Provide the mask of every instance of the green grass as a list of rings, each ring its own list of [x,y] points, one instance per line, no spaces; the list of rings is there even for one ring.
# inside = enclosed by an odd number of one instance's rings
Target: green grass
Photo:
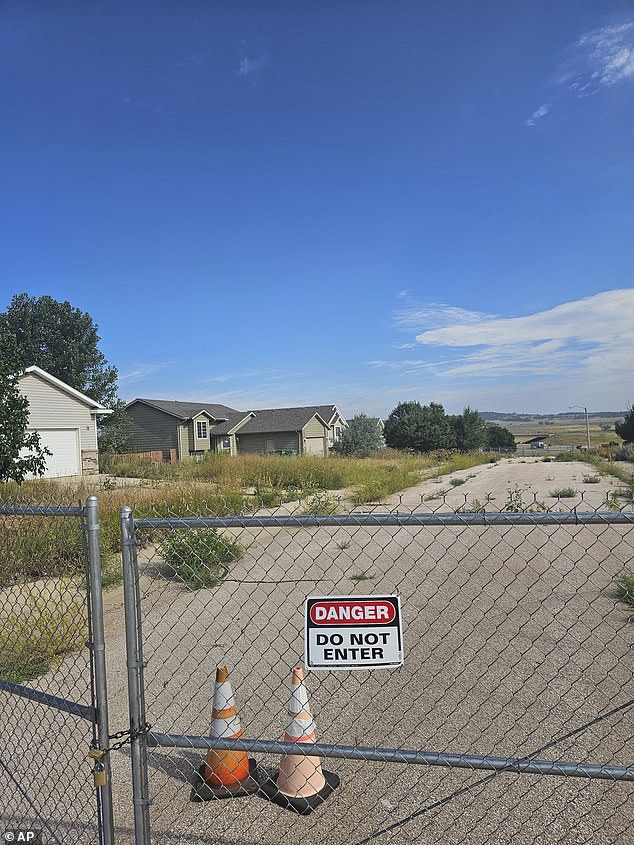
[[[64,655],[80,649],[87,638],[86,606],[83,597],[68,598],[64,596],[66,590],[74,588],[72,582],[62,582],[53,590],[49,588],[48,595],[28,595],[22,607],[13,610],[1,619],[0,634],[0,678],[16,683],[36,678],[58,665]]]
[[[215,529],[196,529],[197,530],[174,531],[162,540],[159,551],[175,577],[192,590],[218,586],[227,574],[230,563],[238,559],[244,554],[239,544],[227,537],[222,535]]]

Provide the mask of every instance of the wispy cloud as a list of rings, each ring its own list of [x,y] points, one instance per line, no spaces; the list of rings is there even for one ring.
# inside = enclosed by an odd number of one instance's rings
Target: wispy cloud
[[[252,83],[256,83],[260,81],[265,71],[269,68],[270,64],[269,56],[257,43],[244,41],[243,40],[240,52],[239,65],[236,73],[239,77]]]
[[[157,362],[153,363],[141,363],[133,365],[133,368],[124,373],[119,373],[118,378],[119,385],[126,385],[143,380],[148,376],[156,372],[169,367],[172,362]]]
[[[591,31],[581,36],[575,45],[576,51],[570,67],[566,68],[562,74],[562,81],[578,96],[588,96],[603,88],[607,88],[625,80],[634,80],[634,21]]]
[[[609,291],[560,305],[552,309],[521,317],[504,318],[483,316],[482,320],[469,324],[459,323],[425,331],[415,338],[421,345],[451,348],[478,348],[443,369],[444,377],[469,376],[503,378],[524,373],[537,377],[548,375],[562,375],[566,376],[624,374],[623,365],[634,356],[634,288]]]
[[[141,101],[135,99],[130,97],[124,97],[123,100],[125,104],[140,110],[145,111],[151,112],[157,114],[162,114],[164,110],[160,107]]]
[[[393,317],[394,324],[399,328],[406,331],[435,328],[450,325],[470,325],[486,319],[488,315],[441,303],[419,303],[410,296],[400,293],[398,298],[407,298],[407,304],[395,311]]]
[[[525,125],[530,126],[534,126],[539,119],[542,118],[548,114],[551,108],[551,103],[544,103],[525,121]]]
[[[550,101],[540,105],[524,123],[529,127],[534,126],[551,111],[554,102],[570,97],[578,99],[589,97],[620,83],[634,81],[634,20],[595,29],[583,34],[565,50],[565,57],[549,83],[554,91]]]

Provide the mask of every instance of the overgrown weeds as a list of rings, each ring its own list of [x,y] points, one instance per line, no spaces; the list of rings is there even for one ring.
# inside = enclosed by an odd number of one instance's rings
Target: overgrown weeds
[[[620,599],[634,609],[634,572],[626,568],[616,579],[616,594]]]
[[[240,558],[243,554],[243,550],[239,544],[230,538],[222,535],[215,529],[198,529],[194,530],[175,531],[167,535],[160,544],[159,551],[171,571],[171,574],[192,590],[218,586],[227,575],[230,563]]]
[[[68,595],[76,586],[67,579],[58,582],[43,595],[17,594],[11,612],[2,617],[0,628],[0,678],[16,683],[36,678],[58,665],[64,655],[81,649],[87,637],[86,605],[83,597],[73,597]]]

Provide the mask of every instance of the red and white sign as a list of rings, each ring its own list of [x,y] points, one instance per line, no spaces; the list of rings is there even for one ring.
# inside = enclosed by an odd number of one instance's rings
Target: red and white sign
[[[384,668],[396,667],[403,663],[402,633],[399,596],[319,596],[306,598],[305,631],[305,658],[307,669],[339,669]]]

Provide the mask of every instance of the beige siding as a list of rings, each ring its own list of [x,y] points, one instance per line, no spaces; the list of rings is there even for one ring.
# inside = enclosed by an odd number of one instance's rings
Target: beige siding
[[[132,422],[132,434],[130,451],[134,452],[159,451],[166,451],[172,448],[178,448],[177,432],[178,422],[177,418],[142,403],[136,403],[127,410]]]
[[[189,430],[187,425],[180,424],[178,428],[179,458],[181,460],[189,457],[190,451]]]
[[[326,434],[327,428],[315,417],[306,424],[303,430],[304,437],[322,437]]]
[[[29,373],[20,379],[19,384],[20,392],[29,400],[29,429],[79,429],[81,449],[97,449],[96,422],[88,406],[42,379],[34,373]]]

